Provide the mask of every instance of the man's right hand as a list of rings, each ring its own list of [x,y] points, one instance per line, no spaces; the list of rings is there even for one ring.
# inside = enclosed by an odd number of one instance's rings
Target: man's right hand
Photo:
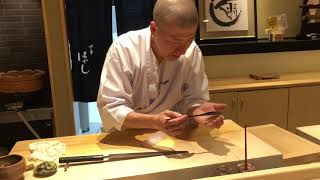
[[[163,131],[172,136],[177,136],[183,133],[184,128],[185,129],[188,122],[188,120],[187,115],[183,115],[177,112],[172,111],[168,110],[166,110],[162,112],[154,116],[156,116],[154,123],[154,128],[159,130]]]

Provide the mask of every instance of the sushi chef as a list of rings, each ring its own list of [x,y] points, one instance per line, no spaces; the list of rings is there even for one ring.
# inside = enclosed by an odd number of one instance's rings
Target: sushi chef
[[[188,119],[188,115],[194,115],[212,111],[221,112],[227,105],[209,102],[208,81],[205,72],[202,54],[194,40],[198,24],[198,15],[194,0],[158,0],[155,5],[153,13],[153,19],[147,28],[135,31],[131,31],[118,37],[108,50],[102,72],[97,100],[98,107],[102,122],[105,131],[133,129],[155,129],[160,130],[172,136],[177,136],[184,132],[187,126],[191,124],[201,124],[213,128],[218,128],[223,125],[224,115],[212,116],[201,116]]]

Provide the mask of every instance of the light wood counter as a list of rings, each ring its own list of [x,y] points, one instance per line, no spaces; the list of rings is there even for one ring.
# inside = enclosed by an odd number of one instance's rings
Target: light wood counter
[[[302,165],[291,166],[265,170],[251,172],[236,174],[222,176],[216,177],[211,177],[199,179],[197,180],[252,180],[278,180],[282,179],[299,180],[316,180],[320,179],[320,162],[316,163],[314,163]]]
[[[320,145],[320,125],[312,125],[314,126],[310,126],[298,127],[297,130],[297,134],[311,141]]]
[[[244,132],[242,128],[230,120],[226,120],[222,128],[213,130],[202,126],[191,132],[190,136],[185,139],[178,139],[166,136],[152,148],[142,147],[142,142],[152,135],[153,131],[146,131],[138,130],[119,132],[108,134],[103,133],[99,134],[43,139],[40,140],[58,140],[67,145],[65,156],[101,154],[139,152],[154,151],[154,148],[163,149],[186,150],[195,154],[187,157],[175,156],[171,157],[161,156],[146,158],[117,161],[71,166],[65,173],[62,167],[58,168],[58,172],[54,175],[45,179],[140,179],[184,179],[202,178],[216,175],[215,169],[221,165],[235,166],[244,160]],[[264,142],[248,132],[247,136],[249,140],[248,147],[248,159],[258,169],[267,169],[282,166],[282,154]],[[30,153],[28,149],[29,144],[39,140],[33,140],[17,142],[10,154],[18,154],[23,155],[29,162]],[[35,179],[30,171],[25,173],[25,179]]]
[[[296,165],[309,163],[316,162],[320,162],[320,146],[297,135],[292,133],[272,124],[264,125],[253,127],[249,127],[248,130],[250,132],[279,151],[283,154],[283,161],[285,165]]]
[[[271,125],[265,125],[253,127],[248,128],[248,131],[281,152],[283,155],[284,164],[290,166],[285,167],[242,173],[220,176],[203,178],[197,180],[277,180],[282,179],[299,180],[303,179],[307,180],[311,180],[320,179],[320,146],[294,134],[289,132],[274,125],[270,124]]]
[[[320,72],[309,72],[305,73],[296,73],[280,74],[280,79],[266,80],[255,80],[248,77],[239,77],[225,78],[209,79],[209,89],[210,93],[222,92],[235,91],[249,90],[268,89],[277,88],[290,87],[294,87],[310,85],[320,85]]]

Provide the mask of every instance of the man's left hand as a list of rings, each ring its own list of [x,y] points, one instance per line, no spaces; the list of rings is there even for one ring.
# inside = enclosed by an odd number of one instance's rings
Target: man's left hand
[[[222,115],[218,115],[216,116],[202,116],[194,117],[193,119],[198,123],[203,125],[208,126],[212,128],[219,128],[223,125],[224,121],[224,116]],[[227,105],[226,104],[216,103],[215,103],[208,102],[204,103],[200,106],[194,109],[194,110],[191,115],[195,115],[205,113],[211,111],[221,112],[222,110],[226,108]]]

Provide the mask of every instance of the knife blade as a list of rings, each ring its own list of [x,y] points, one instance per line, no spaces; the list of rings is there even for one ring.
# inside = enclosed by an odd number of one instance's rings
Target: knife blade
[[[185,153],[189,154],[189,152],[187,151],[160,151],[156,152],[149,152],[129,153],[116,154],[102,155],[96,155],[80,156],[60,157],[59,159],[59,163],[69,163],[78,162],[97,161],[102,161],[106,159],[111,160],[125,160],[132,159],[149,157],[166,155],[181,154],[185,154]]]

